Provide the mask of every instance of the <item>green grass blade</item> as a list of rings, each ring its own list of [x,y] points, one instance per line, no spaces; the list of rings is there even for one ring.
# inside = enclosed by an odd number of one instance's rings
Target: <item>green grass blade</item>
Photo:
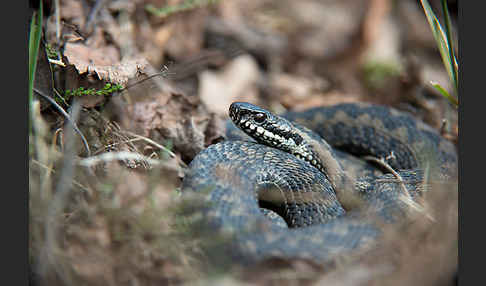
[[[450,58],[449,47],[449,43],[447,38],[441,26],[430,5],[427,0],[421,0],[421,3],[432,31],[435,39],[438,45],[439,50],[445,67],[454,86],[457,87],[457,81],[454,75],[454,63],[456,63],[455,59]]]
[[[458,82],[458,67],[454,51],[452,44],[453,43],[452,38],[452,27],[448,9],[447,6],[447,0],[442,0],[442,7],[444,12],[445,24],[447,39],[447,40],[449,44],[449,57],[453,62],[453,74],[455,83],[457,84]],[[456,95],[457,93],[458,87],[456,84],[455,88],[456,88]]]
[[[457,107],[458,105],[458,100],[453,96],[448,93],[442,86],[435,82],[430,82],[432,86],[438,90],[441,94],[451,102],[453,106]]]
[[[39,10],[34,12],[32,16],[30,29],[29,40],[29,77],[28,88],[29,114],[31,115],[33,111],[33,91],[37,61],[42,31],[43,12],[43,8],[42,1],[40,1]],[[31,121],[32,117],[30,115],[29,122],[29,133],[31,129],[30,119]]]

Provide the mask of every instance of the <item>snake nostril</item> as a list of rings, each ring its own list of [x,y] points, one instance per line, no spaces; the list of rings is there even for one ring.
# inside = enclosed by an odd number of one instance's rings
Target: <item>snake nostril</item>
[[[239,109],[237,104],[236,103],[232,103],[229,108],[229,112],[230,118],[234,120],[235,122],[238,119],[239,115]]]

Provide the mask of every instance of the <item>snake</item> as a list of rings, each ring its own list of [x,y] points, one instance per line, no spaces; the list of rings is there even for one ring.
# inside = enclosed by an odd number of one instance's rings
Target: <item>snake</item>
[[[405,219],[422,196],[428,179],[453,182],[457,176],[457,152],[454,144],[441,136],[438,131],[407,113],[391,107],[368,103],[344,103],[277,115],[263,108],[246,102],[233,102],[229,108],[230,122],[227,127],[226,140],[209,146],[194,157],[182,182],[182,195],[189,196],[197,194],[204,227],[208,228],[215,234],[224,234],[225,239],[221,246],[227,255],[243,263],[252,263],[269,259],[306,259],[320,263],[331,262],[341,257],[376,247],[386,225],[395,224]]]

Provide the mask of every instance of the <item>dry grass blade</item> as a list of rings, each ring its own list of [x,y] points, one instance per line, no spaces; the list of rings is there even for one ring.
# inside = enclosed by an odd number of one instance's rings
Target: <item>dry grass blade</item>
[[[172,158],[178,158],[175,153],[174,154],[171,150],[164,146],[148,138],[134,133],[129,131],[121,131],[126,134],[134,137],[140,140],[142,140],[147,142],[155,146],[161,150],[167,153]],[[182,160],[178,159],[179,165],[180,163],[182,167],[187,168],[187,164],[185,164]]]
[[[425,214],[430,220],[434,221],[434,219],[431,215],[426,213],[424,208],[418,204],[414,201],[405,185],[405,183],[403,179],[398,172],[393,169],[383,158],[380,159],[375,157],[369,156],[365,156],[364,159],[370,161],[374,162],[382,166],[393,174],[397,180],[398,180],[403,191],[403,194],[400,195],[400,199],[410,207],[416,211],[421,213],[425,213]]]
[[[63,159],[63,165],[53,199],[50,201],[45,224],[45,246],[41,255],[45,260],[45,263],[40,264],[40,273],[45,273],[47,268],[52,266],[59,276],[65,278],[63,274],[62,265],[59,265],[59,261],[55,257],[55,253],[57,253],[59,230],[59,218],[62,217],[62,212],[66,204],[67,199],[70,192],[74,174],[74,164],[75,158],[74,137],[73,128],[68,128],[66,134],[65,153]],[[80,109],[80,104],[75,103],[72,110],[73,120],[78,117]],[[67,123],[71,124],[72,120]],[[69,285],[69,281],[64,281],[68,283]]]
[[[117,160],[129,160],[144,161],[150,164],[155,166],[164,164],[164,161],[149,158],[138,153],[131,152],[125,151],[119,152],[109,152],[98,155],[85,158],[79,161],[79,165],[86,167],[92,167],[100,163],[112,161]]]

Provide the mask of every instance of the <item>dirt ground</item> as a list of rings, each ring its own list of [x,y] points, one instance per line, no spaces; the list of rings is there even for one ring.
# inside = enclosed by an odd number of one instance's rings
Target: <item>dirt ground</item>
[[[427,206],[431,219],[418,220],[405,227],[389,230],[379,248],[372,253],[324,267],[305,261],[272,261],[246,268],[208,262],[203,249],[217,249],[217,240],[210,242],[182,215],[184,208],[179,198],[181,180],[188,165],[195,155],[209,145],[225,139],[224,129],[229,105],[235,101],[248,101],[278,113],[346,102],[362,101],[388,105],[410,113],[440,131],[444,137],[457,144],[458,128],[457,110],[431,86],[430,81],[438,82],[449,91],[453,89],[419,1],[363,0],[246,0],[132,0],[63,0],[44,2],[44,28],[34,87],[42,94],[34,105],[33,133],[29,137],[29,247],[30,277],[32,285],[297,285],[453,285],[457,269],[457,185],[434,185]],[[112,92],[68,96],[78,89],[102,91],[107,84],[123,88]],[[457,1],[448,1],[455,30],[457,18]],[[441,17],[440,1],[429,1]],[[69,113],[70,121],[60,112],[59,107]]]

